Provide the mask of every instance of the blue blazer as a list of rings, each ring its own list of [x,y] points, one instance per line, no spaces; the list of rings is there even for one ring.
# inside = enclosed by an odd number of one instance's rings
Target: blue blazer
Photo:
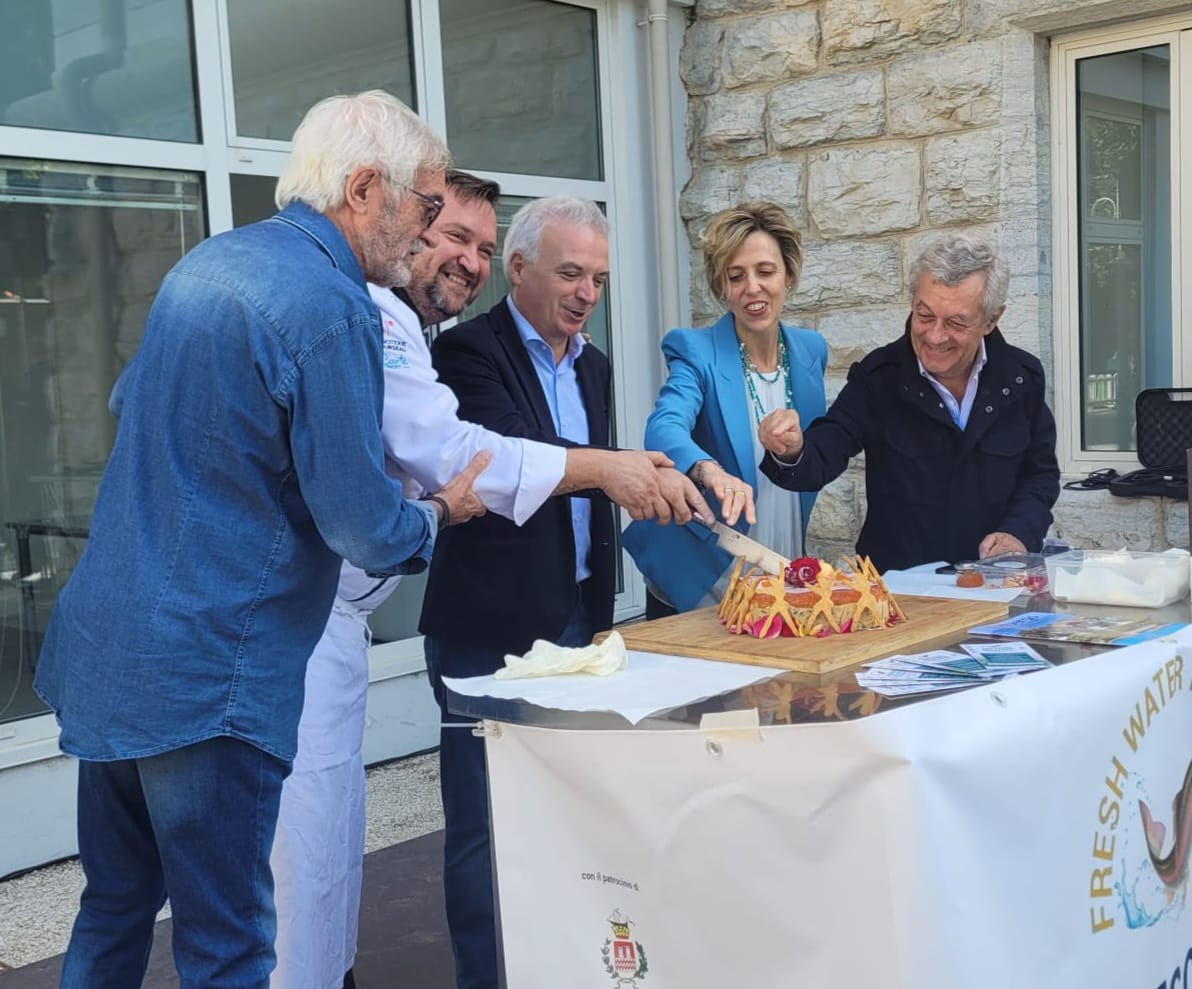
[[[752,444],[756,425],[748,401],[732,314],[727,313],[708,329],[673,329],[661,341],[669,373],[646,427],[645,448],[664,452],[685,473],[699,460],[713,459],[757,491],[757,473]],[[662,525],[640,520],[625,528],[622,543],[648,582],[681,611],[692,610],[730,564],[732,557],[718,547],[711,531],[699,526]],[[826,412],[824,373],[827,361],[827,343],[817,331],[780,325],[788,355],[796,410],[805,426]],[[804,491],[800,498],[805,532],[816,494]],[[743,517],[736,527],[747,531]]]

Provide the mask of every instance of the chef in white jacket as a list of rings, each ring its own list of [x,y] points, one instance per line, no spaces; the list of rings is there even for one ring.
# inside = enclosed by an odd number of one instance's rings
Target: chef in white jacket
[[[480,294],[496,250],[498,185],[454,170],[448,174],[445,208],[414,259],[407,299],[418,311],[391,290],[368,286],[380,309],[384,335],[385,398],[382,431],[391,474],[401,479],[408,499],[436,490],[461,471],[481,448],[492,451],[492,460],[473,485],[486,507],[521,524],[555,493],[600,487],[634,517],[689,518],[692,510],[711,516],[693,486],[659,454],[566,448],[502,436],[457,418],[458,404],[451,390],[436,380],[423,328],[458,315]],[[362,748],[368,679],[369,614],[394,591],[398,578],[375,579],[345,563],[332,612],[322,637],[308,663],[297,756],[284,786],[272,858],[278,926],[272,989],[353,989],[365,827]]]

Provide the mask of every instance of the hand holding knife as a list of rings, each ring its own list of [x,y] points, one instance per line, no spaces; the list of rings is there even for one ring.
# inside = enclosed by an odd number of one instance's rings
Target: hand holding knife
[[[735,557],[743,557],[746,561],[759,567],[769,573],[779,575],[783,574],[790,561],[782,555],[719,521],[709,522],[697,514],[693,521],[716,533],[718,545],[723,549]]]

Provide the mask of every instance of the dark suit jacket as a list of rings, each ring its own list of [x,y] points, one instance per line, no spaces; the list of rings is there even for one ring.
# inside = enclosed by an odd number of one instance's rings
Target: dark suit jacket
[[[522,527],[492,513],[440,532],[435,548],[419,626],[421,633],[443,640],[490,646],[503,652],[525,653],[537,637],[552,640],[561,634],[578,601],[569,496],[551,497]],[[504,298],[488,312],[442,333],[432,346],[432,360],[440,379],[457,393],[460,416],[503,434],[564,446],[577,445],[558,436],[542,387]],[[584,600],[594,631],[611,628],[615,585],[616,544],[611,502],[599,491],[578,493],[592,499],[590,577],[584,586]],[[586,409],[591,447],[608,447],[611,370],[607,358],[594,346],[586,345],[576,362],[576,374]]]

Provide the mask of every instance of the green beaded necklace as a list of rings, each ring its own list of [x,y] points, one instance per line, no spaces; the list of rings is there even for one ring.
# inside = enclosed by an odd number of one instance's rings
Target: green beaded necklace
[[[743,341],[739,340],[739,350],[742,367],[753,409],[756,424],[760,424],[767,413],[759,397],[753,378],[754,373],[766,383],[771,384],[777,382],[780,376],[785,375],[785,408],[794,409],[792,382],[789,363],[789,357],[781,333],[778,339],[778,365],[772,377],[768,377],[756,367],[749,356]]]

